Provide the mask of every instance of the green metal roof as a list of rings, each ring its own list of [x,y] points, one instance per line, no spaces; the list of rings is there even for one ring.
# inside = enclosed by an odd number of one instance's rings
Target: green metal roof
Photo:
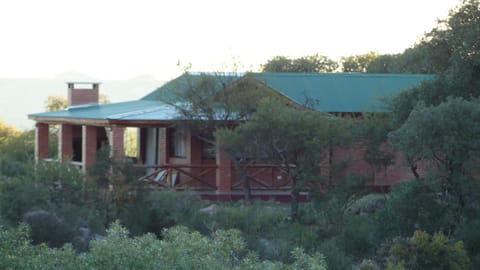
[[[166,83],[154,91],[145,96],[140,100],[152,100],[163,101],[169,104],[179,102],[185,102],[179,97],[184,97],[191,89],[202,88],[202,91],[199,91],[199,94],[213,94],[215,93],[224,87],[230,84],[243,76],[244,75],[233,73],[185,73],[180,76]],[[206,91],[204,90],[210,86],[211,91]],[[209,96],[205,96],[207,99]]]
[[[179,96],[200,81],[201,76],[209,76],[218,82],[216,85],[217,89],[213,89],[212,93],[218,90],[221,85],[227,85],[245,76],[249,76],[254,79],[299,104],[305,104],[306,100],[310,101],[315,109],[325,112],[377,112],[386,110],[383,100],[394,96],[401,92],[419,84],[424,81],[433,79],[433,75],[407,74],[379,74],[357,73],[250,73],[243,76],[236,74],[203,74],[187,73],[164,85],[143,98],[141,100],[161,100],[169,103],[179,101]]]
[[[417,85],[424,81],[433,79],[433,75],[391,74],[340,73],[256,73],[252,76],[269,87],[279,92],[298,104],[305,104],[306,100],[313,101],[312,105],[315,109],[325,112],[374,112],[385,111],[386,109],[382,99],[393,97],[402,91]]]
[[[196,85],[204,83],[213,89],[208,94],[213,94],[239,79],[248,76],[276,91],[298,104],[304,104],[307,99],[311,101],[314,108],[324,112],[373,112],[386,111],[381,100],[394,96],[400,92],[419,84],[424,81],[433,79],[433,75],[391,74],[334,73],[251,73],[244,75],[229,73],[221,74],[205,73],[201,74],[187,73],[169,82],[137,101],[133,101],[99,105],[97,104],[72,107],[66,110],[33,114],[28,116],[33,119],[46,118],[63,118],[109,120],[177,120],[179,116],[174,106],[168,105],[183,101],[177,98]]]
[[[137,101],[133,101],[105,104],[93,104],[70,107],[69,109],[56,111],[33,114],[30,114],[29,117],[34,118],[38,117],[57,118],[74,118],[83,119],[126,120],[153,120],[160,119],[165,120],[177,118],[175,108],[160,101],[146,100],[139,100]]]

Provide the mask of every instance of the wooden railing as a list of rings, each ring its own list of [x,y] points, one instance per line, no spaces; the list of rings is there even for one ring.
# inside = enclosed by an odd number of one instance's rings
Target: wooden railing
[[[278,166],[267,164],[248,164],[245,168],[251,190],[285,190],[290,188],[290,182],[287,174],[282,171]],[[237,190],[242,189],[242,182],[236,171],[232,169],[232,190]]]
[[[153,185],[157,185],[161,187],[172,189],[182,189],[187,187],[193,189],[199,189],[216,190],[215,180],[217,167],[215,164],[209,165],[202,164],[200,165],[189,164],[187,165],[169,164],[163,165],[136,165],[137,168],[149,169],[153,169],[153,171],[149,172],[138,180],[147,182]]]
[[[213,164],[166,164],[164,165],[136,165],[136,167],[148,171],[145,175],[139,178],[140,181],[143,181],[155,186],[171,189],[183,189],[188,188],[194,190],[216,190],[216,175],[217,165]],[[265,164],[250,164],[245,167],[251,190],[288,190],[290,187],[290,182],[288,176],[277,166]],[[232,166],[231,181],[231,190],[242,190],[242,180]]]

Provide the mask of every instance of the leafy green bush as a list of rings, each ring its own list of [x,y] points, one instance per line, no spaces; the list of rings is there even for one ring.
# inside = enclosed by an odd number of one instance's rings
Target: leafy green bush
[[[441,195],[435,188],[435,184],[426,178],[422,180],[414,180],[394,186],[384,206],[375,213],[376,225],[377,231],[381,239],[390,238],[397,236],[407,236],[412,234],[415,230],[420,229],[432,233],[436,231],[449,231],[455,221],[453,217],[456,206],[455,202],[443,200]]]
[[[468,220],[460,225],[457,229],[455,233],[455,238],[463,241],[466,249],[472,257],[471,258],[474,269],[480,269],[480,229],[479,231],[480,225],[480,218],[474,218],[476,219]]]
[[[1,179],[0,184],[0,214],[8,224],[16,224],[21,221],[25,213],[32,210],[45,209],[49,206],[48,195],[48,188],[43,185],[36,185],[32,183],[30,179],[26,179],[23,177],[16,178],[0,176]]]
[[[375,248],[379,241],[378,238],[374,222],[372,221],[372,217],[367,215],[352,215],[347,218],[344,226],[343,226],[341,235],[339,235],[342,245],[345,249],[346,253],[358,259],[374,255]]]
[[[1,138],[1,129],[0,132],[0,175],[3,175],[13,177],[22,176],[28,174],[33,169],[34,145],[34,130],[26,131],[21,133],[15,132],[5,137]]]
[[[353,258],[346,253],[341,242],[336,237],[332,237],[332,238],[324,240],[319,243],[318,251],[325,255],[327,265],[329,270],[340,270],[351,269],[354,264]]]
[[[206,231],[207,221],[207,215],[199,210],[204,206],[204,202],[197,196],[187,191],[181,192],[162,190],[157,191],[153,191],[147,194],[144,199],[144,206],[147,211],[146,215],[149,217],[149,232],[152,232],[160,236],[164,228],[168,228],[177,225],[183,225],[202,231]]]
[[[35,246],[31,244],[28,238],[29,230],[25,225],[20,225],[18,228],[10,229],[0,226],[0,269],[18,269],[22,270],[33,269],[83,269],[80,265],[77,264],[77,257],[71,246],[67,245],[60,249],[55,249],[49,248],[44,244]]]
[[[16,229],[7,229],[0,226],[0,269],[126,269],[239,269],[263,269],[282,270],[307,269],[322,270],[326,269],[324,256],[318,253],[310,255],[298,248],[294,249],[290,255],[292,259],[292,264],[284,264],[279,262],[261,261],[256,254],[247,250],[238,230],[220,230],[215,232],[212,238],[201,235],[199,232],[193,231],[181,226],[174,227],[164,231],[164,240],[159,240],[151,234],[130,238],[126,229],[117,222],[111,225],[105,238],[91,241],[90,250],[84,253],[75,254],[69,244],[61,249],[49,248],[45,245],[34,246],[27,240],[28,228],[21,226]]]
[[[436,233],[432,236],[423,231],[416,230],[411,238],[396,238],[390,248],[387,263],[387,269],[412,269],[440,269],[461,270],[470,268],[470,260],[464,248],[462,240],[455,242],[441,233]]]
[[[30,238],[34,244],[45,243],[52,247],[60,247],[64,244],[71,241],[73,232],[71,227],[58,217],[55,215],[46,211],[40,210],[27,212],[24,216],[24,222],[29,225],[30,229]]]
[[[272,227],[276,227],[283,223],[288,217],[288,209],[279,204],[273,202],[253,201],[250,203],[246,203],[241,201],[233,204],[224,204],[219,207],[219,211],[215,217],[217,228],[222,229],[229,229],[234,228],[240,230],[246,235],[257,237],[272,231]]]
[[[83,174],[78,169],[67,164],[40,162],[30,174],[14,178],[0,177],[4,179],[0,183],[0,214],[8,224],[15,225],[24,220],[32,226],[31,236],[35,243],[45,242],[53,246],[60,246],[71,239],[79,227],[86,227],[99,232],[104,231],[106,225],[105,208],[98,200],[98,195],[96,189],[88,185]],[[42,215],[27,215],[27,213],[49,213]]]

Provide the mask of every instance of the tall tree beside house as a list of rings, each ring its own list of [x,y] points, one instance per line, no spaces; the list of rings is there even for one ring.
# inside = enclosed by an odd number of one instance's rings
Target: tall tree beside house
[[[242,154],[247,158],[276,165],[288,175],[291,182],[291,217],[294,221],[298,215],[298,205],[300,192],[307,187],[318,187],[322,184],[318,181],[321,174],[321,164],[326,158],[332,141],[330,132],[331,128],[332,117],[313,110],[293,108],[285,105],[274,99],[264,99],[250,119],[233,130],[221,130],[215,134],[221,137],[222,147],[226,151],[238,151],[237,143],[242,142]]]
[[[422,54],[429,59],[430,66],[434,66],[434,71],[439,74],[436,79],[409,90],[401,93],[391,101],[391,106],[392,114],[398,126],[402,124],[417,104],[422,103],[426,105],[437,105],[447,100],[450,96],[468,99],[480,97],[480,0],[464,0],[461,5],[451,12],[448,18],[440,22],[436,28],[426,35],[421,44],[416,47],[421,47]]]
[[[389,138],[394,145],[415,160],[429,161],[434,167],[430,167],[430,173],[434,173],[442,192],[445,197],[456,197],[460,206],[467,207],[475,198],[477,194],[471,194],[479,188],[473,188],[476,182],[473,174],[478,168],[477,161],[480,157],[480,140],[478,136],[480,132],[480,103],[476,101],[469,101],[459,98],[446,101],[437,106],[419,106],[415,108],[401,128],[390,133]]]
[[[191,135],[201,140],[203,144],[209,145],[212,150],[216,148],[217,142],[213,134],[219,127],[228,129],[232,129],[241,122],[249,118],[255,110],[259,101],[268,95],[267,92],[260,89],[265,87],[251,79],[248,75],[241,78],[239,75],[230,73],[202,73],[198,74],[186,73],[180,79],[168,85],[164,86],[165,92],[161,93],[161,100],[175,107],[180,121],[175,125],[184,127],[191,131]],[[243,159],[243,154],[240,152],[230,152],[230,156],[243,183],[245,197],[246,201],[250,199],[250,191],[248,182],[248,178],[240,165],[239,161]]]
[[[448,65],[449,52],[444,43],[432,40],[429,34],[424,37],[415,45],[407,49],[403,53],[395,54],[389,54],[379,55],[366,64],[365,71],[368,73],[400,73],[423,74],[438,74],[444,71]]]
[[[448,19],[440,20],[435,28],[423,36],[417,44],[407,49],[401,54],[391,54],[381,55],[369,64],[367,68],[367,72],[372,73],[410,73],[457,74],[451,79],[460,80],[471,77],[478,77],[480,59],[480,1],[476,0],[462,0],[457,8],[453,9],[450,13]]]
[[[263,72],[331,72],[336,71],[338,67],[338,63],[328,58],[328,57],[317,54],[312,55],[291,59],[284,56],[276,56],[269,60],[260,67]]]
[[[259,100],[265,96],[264,91],[258,91],[259,85],[252,83],[247,76],[241,79],[239,75],[228,73],[203,73],[197,74],[185,73],[180,80],[175,81],[163,88],[167,89],[162,94],[161,100],[175,107],[179,115],[177,119],[182,120],[181,124],[189,126],[194,135],[207,142],[212,144],[216,143],[212,135],[218,126],[232,125],[236,125],[236,122],[246,120],[254,112]]]
[[[356,136],[357,141],[361,142],[365,150],[362,158],[371,166],[374,172],[383,170],[385,171],[387,167],[394,164],[394,155],[391,147],[388,143],[388,135],[390,131],[392,131],[391,121],[389,115],[384,113],[364,113],[362,116],[355,120],[354,132]]]

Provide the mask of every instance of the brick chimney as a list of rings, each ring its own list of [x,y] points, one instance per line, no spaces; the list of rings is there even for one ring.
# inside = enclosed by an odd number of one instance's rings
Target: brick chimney
[[[98,104],[99,100],[99,84],[101,83],[95,82],[67,82],[68,88],[68,106],[74,106],[88,104]]]

